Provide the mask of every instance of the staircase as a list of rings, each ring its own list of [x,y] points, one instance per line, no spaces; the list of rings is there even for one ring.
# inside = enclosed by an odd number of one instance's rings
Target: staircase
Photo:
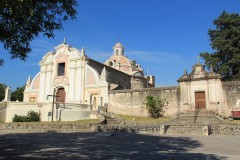
[[[214,114],[207,110],[197,110],[189,112],[188,112],[184,114],[177,116],[179,117],[171,121],[165,123],[165,134],[170,135],[182,135],[180,134],[189,135],[203,135],[204,133],[204,126],[214,125],[218,124],[226,124],[226,122],[218,117]]]
[[[97,130],[101,132],[105,132],[117,130],[116,129],[120,127],[117,127],[121,125],[119,121],[116,119],[112,117],[110,113],[109,113],[106,112],[101,114],[104,116],[105,120],[103,124],[98,126],[98,129]]]
[[[115,119],[111,117],[106,115],[105,118],[106,121],[106,125],[110,125],[108,126],[115,125],[119,125],[120,123]]]

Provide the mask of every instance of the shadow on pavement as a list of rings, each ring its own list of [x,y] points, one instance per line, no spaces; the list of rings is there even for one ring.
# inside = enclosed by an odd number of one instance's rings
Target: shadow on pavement
[[[105,136],[101,136],[97,133],[26,133],[22,134],[0,134],[0,159],[44,159],[42,158],[51,159],[149,159],[200,159],[209,159],[214,160],[223,159],[226,157],[220,157],[214,154],[192,153],[189,151],[194,151],[194,149],[202,146],[199,142],[188,137],[171,137],[163,136],[145,135],[126,133],[115,133],[115,135],[109,137]]]

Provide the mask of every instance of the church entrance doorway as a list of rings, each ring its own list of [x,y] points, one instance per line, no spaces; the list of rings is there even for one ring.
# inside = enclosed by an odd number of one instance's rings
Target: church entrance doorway
[[[57,91],[57,95],[56,102],[66,103],[65,102],[65,98],[66,94],[65,93],[65,89],[63,88],[59,88]]]
[[[198,91],[200,92],[195,92],[195,109],[206,109],[206,104],[205,95],[205,91]]]

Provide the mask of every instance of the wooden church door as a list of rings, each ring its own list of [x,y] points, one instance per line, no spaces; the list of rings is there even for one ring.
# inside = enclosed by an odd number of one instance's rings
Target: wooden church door
[[[64,88],[59,88],[57,92],[57,96],[56,101],[59,102],[65,103],[65,96],[66,96]]]
[[[202,92],[195,92],[195,109],[206,109],[206,104],[205,95],[205,91],[200,91]]]

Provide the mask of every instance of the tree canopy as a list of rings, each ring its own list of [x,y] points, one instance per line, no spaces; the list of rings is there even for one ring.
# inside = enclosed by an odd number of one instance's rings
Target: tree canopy
[[[27,56],[31,51],[30,42],[41,33],[49,38],[54,36],[54,30],[58,30],[62,29],[62,23],[70,19],[75,19],[77,12],[75,8],[77,4],[76,0],[0,0],[0,40],[3,44],[4,48],[11,54],[11,58],[18,58],[22,60],[25,60]],[[4,61],[0,57],[0,67]]]
[[[0,103],[3,99],[4,101],[5,95],[5,90],[7,87],[5,84],[1,83],[0,84]]]
[[[11,101],[18,101],[16,100],[20,101],[23,101],[23,97],[24,93],[23,93],[25,89],[25,86],[21,86],[23,87],[17,87],[16,90],[14,90],[11,94]]]
[[[212,66],[213,70],[218,73],[222,75],[224,81],[225,80],[240,80],[240,18],[239,14],[235,13],[230,14],[224,11],[217,19],[213,21],[213,24],[217,27],[214,29],[209,29],[208,34],[210,36],[211,44],[210,44],[213,50],[213,53],[205,52],[201,53],[200,56],[204,59],[207,66],[208,67]]]

